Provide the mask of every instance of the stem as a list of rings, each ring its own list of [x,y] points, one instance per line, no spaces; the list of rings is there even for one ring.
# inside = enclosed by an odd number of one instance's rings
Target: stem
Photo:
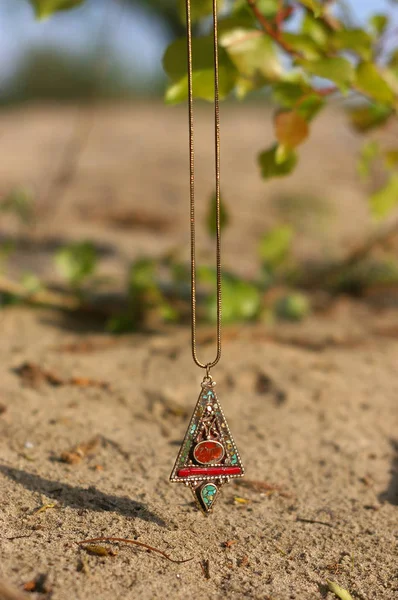
[[[101,318],[108,318],[120,314],[122,309],[127,307],[127,302],[125,307],[109,301],[103,303],[96,302],[95,298],[82,298],[77,294],[63,293],[46,289],[41,289],[34,292],[28,291],[23,284],[0,275],[0,294],[7,294],[15,297],[27,305],[52,308],[61,311],[74,313],[87,314]]]
[[[180,564],[194,560],[192,558],[181,560],[172,559],[168,554],[161,550],[151,546],[145,543],[134,540],[122,538],[114,537],[99,537],[83,540],[76,543],[79,545],[88,544],[98,542],[115,542],[126,543],[136,545],[144,548],[148,550],[159,554],[171,562],[175,563]]]
[[[297,58],[303,58],[302,54],[297,51],[286,42],[282,37],[280,31],[274,29],[265,16],[261,12],[258,8],[256,4],[256,0],[247,0],[247,2],[254,15],[264,31],[277,43],[280,47],[291,55]]]
[[[38,305],[49,306],[64,310],[74,311],[80,308],[81,303],[76,296],[68,296],[47,290],[39,290],[33,293],[26,290],[26,288],[21,284],[15,281],[9,279],[3,276],[0,276],[0,293],[3,293],[18,297],[20,299],[29,304]]]

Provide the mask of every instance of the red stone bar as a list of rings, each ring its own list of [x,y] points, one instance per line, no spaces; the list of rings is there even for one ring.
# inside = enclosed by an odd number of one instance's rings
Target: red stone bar
[[[177,477],[182,477],[180,478],[195,476],[217,476],[221,475],[228,476],[239,475],[242,473],[242,469],[237,466],[210,466],[208,467],[190,467],[182,468],[177,471]]]

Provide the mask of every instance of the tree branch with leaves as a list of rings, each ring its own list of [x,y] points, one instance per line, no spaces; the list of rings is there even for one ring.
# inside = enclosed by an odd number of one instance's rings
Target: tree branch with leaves
[[[301,145],[310,137],[314,121],[330,103],[339,100],[347,115],[349,125],[364,138],[358,161],[358,172],[362,179],[370,181],[374,165],[384,173],[380,183],[371,182],[369,198],[369,213],[377,220],[387,216],[398,206],[398,145],[385,135],[373,135],[393,127],[397,120],[398,98],[398,43],[391,14],[376,12],[361,26],[333,0],[219,0],[219,91],[221,101],[233,96],[241,100],[255,94],[273,106],[274,141],[256,157],[263,180],[291,175],[299,161]],[[380,228],[374,237],[361,243],[338,263],[311,272],[303,268],[292,276],[289,261],[293,232],[288,226],[281,226],[265,233],[260,244],[261,277],[254,281],[246,281],[228,272],[223,275],[225,318],[227,322],[260,318],[266,309],[268,290],[283,283],[291,287],[312,290],[318,286],[334,294],[340,290],[361,288],[377,278],[383,284],[388,280],[398,281],[398,266],[365,270],[363,264],[375,247],[394,235],[398,226],[395,221]],[[132,265],[129,281],[129,293],[135,302],[134,322],[143,319],[142,307],[151,312],[154,308],[164,320],[185,319],[188,305],[158,282],[158,273],[168,269],[176,291],[187,276],[186,267],[170,260],[145,259]],[[185,27],[185,1],[151,0],[147,5],[168,22],[180,37],[171,42],[164,54],[163,65],[170,80],[165,93],[166,104],[174,104],[188,100]],[[193,42],[193,92],[195,98],[212,102],[214,98],[214,52],[211,30],[212,0],[191,0],[195,35]],[[70,248],[58,257],[58,263],[82,274],[78,284],[87,277],[87,247]],[[78,7],[85,0],[30,0],[39,18],[48,18],[53,12]],[[277,310],[293,318],[305,314],[307,304],[293,294]],[[215,299],[210,292],[203,307],[203,319],[211,321],[214,317]],[[215,273],[204,267],[198,275],[200,285],[213,287]],[[30,300],[43,301],[49,297],[29,295]],[[142,0],[128,0],[133,4],[140,4]],[[18,288],[16,295],[22,296],[23,290]]]

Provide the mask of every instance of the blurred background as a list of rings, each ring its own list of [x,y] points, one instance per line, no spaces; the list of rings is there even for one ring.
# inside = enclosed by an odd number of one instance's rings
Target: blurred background
[[[157,304],[165,320],[188,319],[189,307],[181,308],[176,300],[187,296],[189,247],[187,118],[185,105],[165,106],[163,96],[168,80],[162,69],[162,57],[168,44],[185,33],[175,3],[162,0],[89,0],[76,9],[59,13],[44,21],[36,21],[31,4],[25,0],[0,0],[0,251],[3,303],[16,300],[26,290],[31,294],[62,287],[66,280],[72,293],[89,283],[91,292],[122,295],[127,283],[149,308]],[[363,140],[349,125],[338,101],[313,124],[310,138],[300,150],[299,166],[290,177],[262,181],[255,157],[274,140],[272,104],[262,92],[243,102],[231,100],[222,105],[222,190],[228,227],[224,229],[224,268],[234,273],[226,283],[226,320],[273,319],[275,301],[280,315],[300,319],[318,304],[311,291],[296,292],[293,273],[297,266],[333,262],[343,257],[375,231],[367,200],[371,186],[358,177],[358,156]],[[211,104],[197,102],[197,144],[198,244],[199,259],[205,266],[200,275],[205,288],[214,282],[214,239],[211,222],[214,217],[213,121]],[[395,25],[397,14],[396,4],[380,0],[342,2],[339,9],[351,19],[351,26],[362,27],[373,13],[387,11]],[[398,266],[388,258],[381,266],[368,265],[342,283],[342,290],[362,290],[364,277],[398,278]],[[106,323],[116,330],[131,327],[131,318],[111,317],[106,309]],[[203,317],[214,321],[215,298],[211,293]],[[163,285],[150,288],[159,274]],[[288,25],[292,32],[298,25],[293,17]],[[395,139],[393,129],[383,134]],[[281,278],[273,272],[281,266]],[[267,301],[263,291],[271,288]],[[250,282],[257,278],[255,290]]]
[[[162,55],[168,43],[176,36],[183,35],[184,29],[178,16],[177,2],[160,0],[89,0],[83,5],[69,12],[56,14],[49,20],[42,22],[35,20],[32,8],[26,0],[0,0],[0,96],[3,103],[40,99],[68,100],[91,95],[94,88],[96,96],[115,97],[160,96],[165,86],[165,77],[161,65]],[[351,0],[346,4],[361,26],[375,12],[382,13],[388,9],[391,13],[391,4],[385,0]]]

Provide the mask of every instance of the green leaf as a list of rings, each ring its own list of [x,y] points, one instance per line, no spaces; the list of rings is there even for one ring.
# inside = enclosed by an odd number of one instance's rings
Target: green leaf
[[[195,23],[203,18],[208,16],[213,13],[213,0],[191,0],[191,17],[192,23]],[[185,23],[186,15],[186,0],[178,0],[178,10],[180,17],[181,21]],[[224,0],[218,0],[217,4],[219,12],[223,8]]]
[[[224,276],[222,282],[223,304],[223,323],[225,324],[253,319],[259,314],[261,302],[261,297],[259,289],[253,284],[236,278],[231,276]],[[206,315],[208,320],[212,322],[216,322],[217,316],[217,294],[213,293],[207,298],[206,305]]]
[[[214,100],[214,70],[193,71],[192,81],[193,89],[193,96],[211,102]],[[165,100],[166,104],[174,104],[185,101],[188,97],[188,77],[185,76],[176,83],[169,86],[166,91]],[[220,65],[219,70],[219,96],[222,101],[234,88],[236,80],[236,76],[235,72]]]
[[[314,18],[314,14],[308,11],[305,15],[303,20],[301,29],[303,34],[308,35],[317,45],[321,49],[326,49],[329,41],[330,36],[330,32],[328,26],[321,20],[315,17]]]
[[[373,31],[377,36],[381,36],[385,31],[388,25],[389,21],[387,15],[383,14],[375,14],[370,17],[369,23]]]
[[[137,260],[131,265],[128,278],[128,292],[130,300],[130,308],[129,313],[126,317],[126,320],[122,314],[122,320],[119,327],[117,320],[112,325],[115,332],[122,332],[125,325],[127,328],[130,321],[131,326],[136,327],[143,323],[153,309],[159,311],[164,299],[158,283],[158,264],[156,260],[144,257]]]
[[[32,4],[35,11],[36,17],[39,19],[44,19],[50,16],[55,12],[69,9],[74,8],[82,4],[84,0],[30,0],[31,4]]]
[[[25,288],[28,293],[35,293],[43,289],[43,286],[39,278],[33,273],[28,272],[23,274],[21,282],[22,284]]]
[[[282,81],[274,85],[272,89],[272,94],[273,100],[285,108],[289,108],[293,109],[308,122],[312,120],[325,104],[325,100],[315,89],[309,86],[304,80],[300,79],[296,81]]]
[[[277,114],[274,121],[276,137],[280,144],[281,144],[287,149],[293,149],[302,143],[308,136],[309,130],[308,125],[304,118],[296,111],[285,111]]]
[[[9,257],[16,249],[16,245],[14,241],[6,241],[0,243],[0,269],[1,269],[6,261]]]
[[[216,285],[217,277],[217,273],[215,268],[204,265],[198,265],[197,270],[197,281],[205,285]]]
[[[212,237],[216,237],[216,197],[214,193],[210,201],[209,208],[206,220],[208,233]],[[221,197],[220,202],[220,227],[221,231],[228,225],[229,221],[229,215]]]
[[[130,267],[128,284],[130,293],[132,296],[150,291],[156,291],[157,289],[156,277],[157,273],[157,265],[154,259],[147,258],[139,258]]]
[[[106,324],[106,330],[110,333],[117,335],[119,334],[128,333],[136,329],[136,323],[134,319],[129,315],[125,314],[114,317],[109,318]]]
[[[340,600],[353,600],[353,598],[349,592],[341,587],[336,583],[332,581],[328,580],[327,581],[328,587],[330,591],[336,595]]]
[[[187,76],[186,76],[176,83],[169,85],[166,90],[165,97],[165,104],[176,104],[185,101],[188,97],[188,80]],[[193,81],[195,77],[193,74]],[[201,85],[200,80],[199,81],[199,85]]]
[[[237,28],[221,35],[221,44],[227,51],[229,56],[241,75],[249,78],[253,77],[258,73],[262,75],[266,80],[271,81],[279,80],[283,72],[281,64],[273,43],[269,37],[254,29]]]
[[[67,279],[69,283],[75,287],[79,287],[84,281],[87,278],[93,274],[96,268],[97,262],[97,257],[95,248],[91,242],[77,242],[59,249],[55,255],[55,263],[60,273]]]
[[[259,154],[258,160],[262,176],[265,180],[272,177],[279,177],[287,175],[293,171],[297,163],[297,154],[292,150],[288,153],[284,161],[280,162],[277,155],[278,149],[278,145],[276,144],[269,149]]]
[[[287,146],[284,145],[279,143],[276,150],[275,157],[276,163],[279,165],[289,160],[290,152],[291,154],[292,149]]]
[[[296,104],[295,108],[296,112],[300,115],[307,121],[311,121],[323,107],[325,105],[325,101],[323,97],[316,93],[308,95],[304,97]]]
[[[282,81],[275,84],[272,89],[272,96],[274,101],[286,108],[293,108],[304,96],[310,92],[312,88],[302,81],[297,82],[293,81]]]
[[[370,173],[370,169],[373,162],[375,158],[379,155],[380,151],[380,147],[378,142],[372,140],[367,142],[362,146],[358,163],[357,167],[359,175],[364,179],[368,177]]]
[[[298,61],[301,65],[309,74],[323,78],[332,81],[344,92],[345,92],[354,79],[355,73],[353,65],[346,59],[341,57],[331,57],[313,61]]]
[[[279,318],[292,321],[300,321],[308,315],[310,311],[310,305],[306,296],[300,293],[293,293],[281,298],[276,302],[275,309],[276,314]]]
[[[386,122],[390,118],[393,113],[392,108],[386,106],[375,104],[368,105],[359,106],[349,109],[348,113],[353,127],[360,132],[366,132]]]
[[[262,238],[259,245],[259,256],[266,268],[270,270],[273,270],[282,265],[290,256],[293,237],[293,229],[288,226],[279,226],[266,233]]]
[[[388,65],[391,69],[396,70],[398,70],[398,48],[396,48],[396,49],[392,51],[388,61]]]
[[[389,214],[398,204],[398,173],[393,173],[385,185],[374,193],[371,196],[369,200],[372,214],[376,219],[382,218]]]
[[[221,46],[224,42],[224,36],[233,32],[242,30],[249,33],[254,32],[261,36],[262,32],[256,28],[256,25],[251,11],[240,15],[235,15],[229,16],[219,20],[218,26],[219,40]]]
[[[282,39],[292,48],[306,59],[310,61],[320,59],[322,55],[322,50],[312,37],[306,34],[299,33],[283,32]]]
[[[382,77],[389,87],[394,97],[394,101],[393,101],[392,105],[397,112],[398,106],[398,69],[393,67],[394,68],[388,67],[383,67],[382,72]]]
[[[265,18],[270,19],[274,19],[278,11],[279,5],[278,0],[257,0],[256,5],[258,9]],[[233,12],[240,15],[248,13],[253,14],[246,0],[235,0],[233,7]]]
[[[300,4],[311,10],[314,14],[315,17],[318,17],[322,15],[324,10],[324,6],[323,6],[321,1],[317,0],[300,0]]]
[[[367,32],[361,29],[342,29],[333,33],[330,39],[330,45],[334,51],[338,51],[349,50],[354,52],[361,58],[365,60],[370,60],[372,53],[372,38]]]
[[[388,169],[396,168],[398,165],[398,149],[389,149],[384,152],[384,156],[385,164]]]
[[[350,266],[343,269],[337,277],[333,286],[336,291],[353,294],[361,294],[365,289],[379,285],[387,285],[396,284],[398,280],[398,264],[395,258],[391,257],[376,259],[367,257]]]
[[[33,194],[29,189],[21,188],[16,188],[8,193],[0,202],[0,212],[5,212],[14,214],[21,222],[26,224],[32,221],[33,217]]]
[[[163,300],[159,306],[159,315],[162,321],[166,323],[174,323],[178,321],[180,316],[176,308],[172,306],[169,302]]]
[[[394,102],[394,93],[383,78],[374,64],[370,62],[362,62],[357,66],[356,73],[356,87],[366,95],[378,102],[389,104]]]
[[[186,37],[176,40],[168,46],[163,57],[163,65],[164,69],[172,81],[177,82],[183,77],[187,75],[187,46]],[[192,49],[193,55],[193,71],[214,70],[214,44],[211,36],[207,36],[193,39]],[[228,56],[223,48],[219,48],[219,52],[220,66],[225,62],[229,62]]]
[[[193,39],[193,92],[195,97],[211,101],[214,97],[214,52],[213,39],[209,36]],[[163,60],[164,69],[174,83],[169,88],[166,93],[166,102],[172,103],[184,100],[187,96],[187,74],[186,41],[184,37],[175,41],[167,48]],[[219,51],[219,87],[220,99],[225,98],[232,90],[236,82],[237,72],[225,49],[220,46]]]

